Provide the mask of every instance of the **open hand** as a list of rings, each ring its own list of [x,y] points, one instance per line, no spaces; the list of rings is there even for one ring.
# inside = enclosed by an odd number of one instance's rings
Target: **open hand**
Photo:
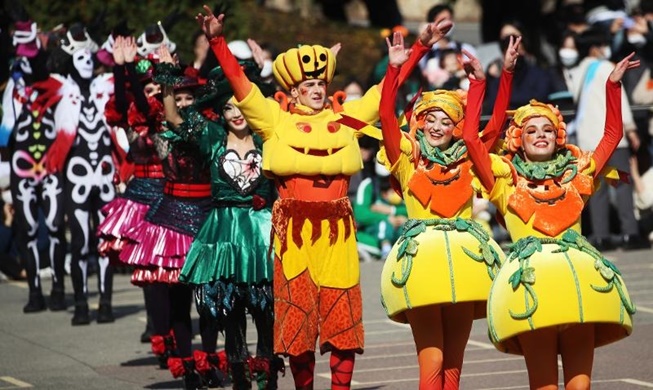
[[[123,39],[125,39],[121,36],[117,36],[114,41],[113,46],[113,59],[116,65],[122,65],[125,63],[125,59],[123,51]]]
[[[431,47],[445,36],[450,31],[453,26],[453,22],[449,19],[445,18],[441,18],[434,22],[429,24],[423,29],[418,38],[421,44],[427,47]]]
[[[159,62],[164,63],[175,64],[175,62],[167,46],[168,45],[161,45],[158,50],[159,58]]]
[[[402,34],[398,31],[393,33],[393,39],[391,43],[389,38],[386,37],[386,41],[388,49],[389,64],[393,66],[398,67],[405,63],[408,59],[411,53],[411,49],[406,49],[404,44],[404,40]]]
[[[125,37],[123,40],[123,51],[125,59],[125,62],[129,63],[133,62],[135,58],[137,53],[137,49],[136,40],[132,37]]]
[[[639,67],[640,65],[640,60],[631,61],[636,52],[632,52],[627,56],[616,64],[613,70],[609,76],[609,80],[613,82],[619,82],[622,80],[623,76],[627,70]]]
[[[221,36],[223,31],[224,23],[224,14],[220,14],[217,18],[213,13],[211,9],[206,5],[204,5],[203,8],[206,14],[206,16],[200,12],[196,17],[198,24],[209,40],[215,37]]]

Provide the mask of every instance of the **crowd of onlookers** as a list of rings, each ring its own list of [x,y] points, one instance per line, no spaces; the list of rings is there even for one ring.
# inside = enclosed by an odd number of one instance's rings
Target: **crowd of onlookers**
[[[614,61],[634,51],[643,66],[625,76],[623,103],[624,137],[610,162],[611,166],[629,174],[629,183],[623,182],[616,186],[602,185],[584,213],[583,231],[601,251],[620,247],[625,250],[647,248],[653,240],[653,170],[651,166],[653,122],[653,0],[643,0],[638,2],[620,1],[580,1],[557,2],[555,25],[548,28],[555,33],[539,31],[524,23],[531,19],[515,17],[502,20],[494,44],[484,44],[478,47],[456,40],[452,34],[438,42],[420,62],[420,66],[402,88],[397,107],[405,107],[420,89],[468,89],[469,83],[459,58],[463,49],[479,57],[485,65],[488,78],[483,112],[489,117],[498,91],[502,57],[512,36],[522,36],[509,107],[513,109],[528,103],[532,99],[557,105],[565,117],[570,142],[585,150],[594,150],[603,134],[605,117],[604,84]],[[387,242],[393,238],[405,217],[400,200],[388,195],[388,172],[375,168],[373,158],[366,159],[359,186],[354,185],[350,192],[359,226],[359,237],[363,259],[383,258]],[[475,218],[490,228],[499,242],[509,239],[502,227],[491,218],[493,207],[480,199],[475,204]],[[385,73],[388,58],[382,58],[373,69],[366,83],[351,81],[345,89],[363,91],[367,86],[379,81]],[[444,17],[455,19],[453,8],[443,3],[430,9],[424,22],[435,21]],[[360,145],[364,150],[364,157],[375,155],[377,144],[364,142]],[[407,31],[399,25],[394,31]],[[500,50],[492,51],[497,43]]]

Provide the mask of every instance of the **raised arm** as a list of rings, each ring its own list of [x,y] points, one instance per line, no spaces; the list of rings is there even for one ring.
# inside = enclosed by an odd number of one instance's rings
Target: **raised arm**
[[[208,6],[203,6],[206,15],[199,13],[195,18],[209,40],[210,45],[218,61],[223,69],[225,76],[228,80],[234,92],[234,96],[237,101],[242,101],[250,92],[252,88],[252,84],[247,77],[241,68],[237,60],[228,48],[227,44],[222,34],[224,25],[224,13],[216,17]]]
[[[401,152],[400,150],[401,132],[398,121],[395,114],[395,105],[399,82],[400,66],[405,65],[408,60],[411,50],[404,49],[403,36],[396,31],[393,36],[393,42],[386,38],[389,60],[385,78],[382,89],[379,112],[383,137],[383,142],[389,162],[392,166],[398,160]]]
[[[514,39],[511,35],[509,44],[504,57],[504,64],[500,79],[497,97],[494,103],[492,115],[489,121],[483,130],[482,140],[487,150],[492,151],[496,143],[506,122],[506,111],[509,107],[513,77],[513,73],[515,68],[518,56],[518,48],[521,41],[521,36]]]
[[[470,53],[463,49],[463,53],[470,59],[464,63],[464,68],[470,80],[470,87],[467,98],[467,104],[465,110],[465,122],[463,126],[463,139],[467,148],[468,155],[473,164],[480,182],[487,191],[491,191],[494,186],[495,181],[491,168],[491,161],[486,147],[479,137],[480,115],[481,117],[482,104],[485,92],[485,75],[480,61]]]
[[[604,134],[594,152],[593,156],[596,166],[594,177],[598,176],[614,152],[623,136],[622,108],[621,101],[621,81],[626,71],[637,67],[641,64],[639,60],[631,61],[635,53],[633,52],[615,65],[615,67],[606,81],[606,114]]]
[[[402,85],[411,74],[425,53],[427,53],[433,45],[443,38],[453,26],[453,23],[449,20],[444,18],[429,24],[420,34],[420,35],[409,51],[409,58],[401,67],[401,69],[398,75],[398,85]],[[378,88],[382,90],[385,78],[378,83]]]
[[[174,87],[171,85],[162,85],[165,120],[173,127],[179,126],[183,121],[182,117],[179,114],[176,104],[174,94]],[[174,64],[175,63],[166,45],[162,45],[159,49],[159,58],[161,63]]]

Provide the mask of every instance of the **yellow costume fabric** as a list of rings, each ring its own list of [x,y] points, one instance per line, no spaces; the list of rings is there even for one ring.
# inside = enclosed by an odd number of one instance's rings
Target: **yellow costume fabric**
[[[493,191],[484,194],[494,203],[504,217],[507,228],[513,241],[511,251],[493,283],[487,306],[487,318],[491,340],[499,350],[509,353],[522,354],[516,335],[533,330],[558,326],[561,330],[567,325],[581,323],[595,323],[595,347],[619,340],[632,332],[632,316],[634,310],[625,285],[617,269],[594,248],[586,240],[580,233],[580,214],[583,206],[571,210],[572,202],[568,208],[562,203],[579,196],[585,203],[594,188],[594,163],[590,155],[570,148],[577,159],[575,163],[578,172],[572,181],[574,170],[568,170],[551,185],[528,186],[532,181],[516,175],[511,163],[495,155],[491,155],[492,170],[496,179]],[[555,218],[565,221],[563,225],[546,223],[545,218]],[[531,192],[525,191],[520,195],[520,188],[530,188]],[[553,191],[565,191],[561,194],[549,195]],[[537,201],[546,196],[549,202]],[[475,180],[474,186],[480,189],[480,184]],[[530,210],[530,203],[537,206]],[[540,219],[537,229],[533,226]],[[515,202],[515,197],[520,197],[519,202]],[[570,213],[574,218],[568,219]]]
[[[295,175],[311,176],[322,175],[329,177],[340,175],[350,176],[362,169],[362,159],[357,139],[362,133],[336,122],[344,114],[369,124],[375,123],[378,119],[378,110],[380,95],[377,87],[372,87],[361,99],[343,104],[341,113],[328,108],[314,114],[308,107],[297,106],[293,112],[285,111],[277,101],[265,98],[254,84],[249,94],[236,105],[243,113],[252,129],[263,137],[263,170],[270,177],[289,177]],[[298,225],[289,220],[282,223],[291,228],[286,232],[275,230],[275,253],[281,257],[286,277],[291,279],[307,268],[318,286],[346,288],[356,285],[359,278],[355,234],[344,234],[347,229],[354,230],[351,220],[343,216],[336,222],[329,222],[326,214],[321,222],[316,221],[316,216],[306,215],[304,224]],[[307,210],[319,212],[320,202],[316,202],[314,206],[297,194],[297,200],[305,201]],[[338,239],[334,241],[328,235],[333,223],[337,224]],[[277,220],[276,227],[283,218],[279,215],[280,207],[274,207],[273,212],[273,222]],[[347,266],[327,267],[331,260],[348,264]],[[291,237],[303,237],[303,244]],[[287,242],[287,247],[281,248],[281,242]],[[351,206],[348,205],[347,213],[351,214]],[[315,236],[316,228],[322,233]],[[338,202],[350,203],[346,199]],[[296,234],[299,228],[302,234]]]
[[[412,308],[438,304],[449,304],[463,302],[477,302],[476,318],[485,317],[485,306],[493,276],[503,258],[501,249],[478,223],[470,220],[472,215],[472,191],[468,197],[450,188],[457,185],[470,189],[471,177],[461,172],[470,168],[464,157],[457,166],[447,170],[447,179],[438,184],[431,182],[433,171],[439,172],[442,166],[427,167],[422,161],[416,165],[413,161],[412,142],[403,136],[400,146],[402,153],[394,166],[389,166],[383,148],[379,154],[379,161],[385,164],[400,184],[410,220],[406,223],[402,236],[395,244],[387,258],[382,272],[381,287],[382,302],[387,314],[392,320],[403,323],[407,322],[405,311]],[[457,199],[457,210],[451,213],[451,208],[441,208],[438,202],[444,195]],[[434,190],[429,198],[420,192]],[[419,177],[428,178],[428,183],[420,181]],[[442,215],[434,210],[449,214]]]

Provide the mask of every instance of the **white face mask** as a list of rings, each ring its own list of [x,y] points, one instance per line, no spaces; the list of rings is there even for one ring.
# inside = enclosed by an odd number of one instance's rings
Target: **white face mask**
[[[459,86],[461,90],[468,91],[470,86],[470,80],[467,78],[463,78],[465,79],[462,79]]]
[[[641,34],[637,33],[631,33],[633,34],[628,34],[627,38],[628,42],[637,48],[644,46],[647,42],[646,38]]]
[[[579,55],[577,50],[570,48],[561,48],[558,53],[560,58],[560,60],[563,66],[568,68],[571,67],[577,62]]]
[[[611,49],[609,46],[604,46],[602,50],[602,54],[604,58],[609,60],[611,58],[612,54]]]
[[[93,64],[91,51],[88,49],[82,49],[73,53],[73,64],[80,76],[84,79],[90,79],[93,74]]]

